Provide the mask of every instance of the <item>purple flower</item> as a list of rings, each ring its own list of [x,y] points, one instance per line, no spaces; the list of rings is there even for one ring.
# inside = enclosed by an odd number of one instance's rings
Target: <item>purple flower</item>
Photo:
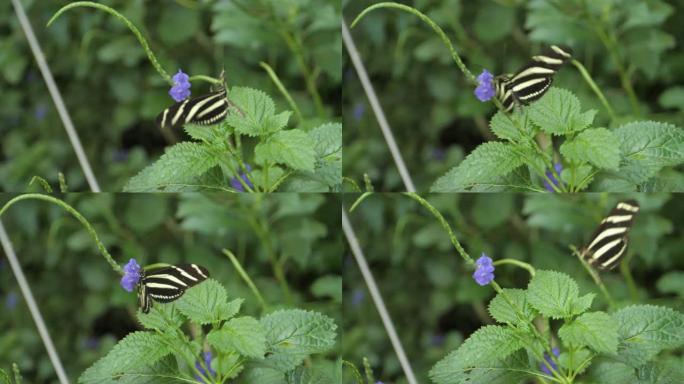
[[[482,102],[487,101],[494,97],[496,93],[493,80],[494,78],[492,74],[486,70],[483,70],[481,74],[477,77],[478,85],[474,92],[477,98]]]
[[[554,371],[557,370],[557,366],[553,361],[550,356],[546,353],[544,353],[544,357],[549,366],[551,366]],[[540,366],[541,370],[548,375],[552,375],[552,373],[548,368],[546,364],[542,363]],[[555,348],[552,348],[552,352],[557,358],[560,354],[559,348]]]
[[[432,336],[431,344],[434,346],[442,346],[444,343],[446,338],[444,334],[438,333]]]
[[[238,191],[241,192],[245,192],[245,190],[242,184],[239,180],[237,176],[236,177],[232,177],[230,182],[232,187]],[[248,185],[250,188],[254,188],[253,184],[250,182],[245,173],[240,173],[240,176],[246,185]],[[252,170],[251,166],[249,164],[245,164],[245,168],[247,169],[247,173],[251,172]]]
[[[199,361],[196,361],[195,366],[200,373],[205,377],[210,376],[215,376],[216,374],[215,370],[211,368],[212,355],[211,351],[205,351],[203,354],[205,364],[209,371],[209,373],[206,371]],[[198,375],[195,375],[196,379],[204,384],[204,380]]]
[[[559,186],[560,182],[559,180],[555,178],[554,174],[551,170],[547,170],[545,173],[548,178],[550,179],[553,184],[553,186],[545,179],[543,183],[545,185],[544,186],[547,190],[551,192],[555,192],[554,188],[552,187],[554,186]],[[556,174],[560,176],[561,173],[563,169],[562,164],[559,162],[554,164],[554,168],[556,172]]]
[[[353,114],[354,118],[357,122],[361,120],[365,112],[365,106],[364,104],[359,102],[360,103],[356,103],[353,110]]]
[[[18,298],[17,294],[13,291],[7,294],[5,302],[5,308],[8,310],[13,310],[16,306],[18,302]]]
[[[191,85],[189,81],[189,76],[183,72],[179,69],[178,73],[173,76],[174,85],[172,87],[169,92],[169,95],[177,102],[187,99],[191,95],[190,89]]]
[[[36,106],[36,107],[34,111],[34,115],[37,120],[42,120],[44,119],[46,115],[48,110],[46,105],[42,103],[41,103]]]
[[[123,288],[129,292],[132,292],[140,279],[141,275],[141,268],[138,264],[135,259],[131,258],[128,263],[124,266],[124,270],[125,274],[122,278],[120,283]]]
[[[88,337],[85,341],[84,343],[86,348],[92,350],[93,350],[97,349],[100,343],[100,341],[98,338],[92,337]]]
[[[492,259],[485,254],[483,252],[482,255],[476,262],[476,270],[472,275],[474,279],[479,285],[483,286],[488,284],[493,281],[495,276],[493,272],[495,269]]]

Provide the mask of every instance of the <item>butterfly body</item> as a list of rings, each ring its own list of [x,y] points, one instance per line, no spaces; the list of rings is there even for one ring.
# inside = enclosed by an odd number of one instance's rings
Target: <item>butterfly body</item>
[[[503,106],[507,113],[513,109],[515,103],[526,105],[542,97],[550,87],[553,82],[553,77],[560,67],[573,57],[570,48],[562,48],[556,45],[552,45],[541,54],[532,57],[532,61],[524,66],[514,74],[508,74],[495,77],[495,86],[496,96]]]
[[[581,254],[582,258],[590,265],[601,270],[609,270],[615,268],[625,253],[628,245],[628,235],[636,215],[640,209],[639,204],[634,200],[619,202],[602,221],[586,247],[582,249]]]
[[[150,309],[152,300],[162,303],[166,303],[171,302],[181,297],[185,292],[185,290],[205,280],[209,277],[209,273],[207,269],[196,264],[179,264],[147,272],[143,271],[139,284],[138,289],[139,306],[144,313],[148,313]]]

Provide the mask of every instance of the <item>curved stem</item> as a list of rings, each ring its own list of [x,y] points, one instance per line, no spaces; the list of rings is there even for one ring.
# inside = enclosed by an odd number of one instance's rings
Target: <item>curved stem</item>
[[[197,80],[205,81],[210,83],[213,84],[221,84],[222,80],[210,76],[202,75],[193,75],[195,76],[190,76],[188,80],[191,82]]]
[[[153,66],[157,71],[168,83],[173,84],[172,80],[168,73],[162,68],[156,57],[150,48],[146,40],[136,26],[125,17],[117,11],[105,5],[88,1],[78,1],[64,6],[57,11],[47,23],[48,28],[62,13],[72,8],[81,7],[90,7],[102,10],[111,14],[121,21],[131,30],[138,40]]]
[[[49,202],[58,205],[78,220],[85,228],[95,242],[99,251],[113,269],[121,275],[124,275],[123,269],[115,262],[113,258],[99,238],[95,230],[85,217],[84,217],[75,209],[63,201],[51,196],[40,194],[24,194],[15,197],[4,204],[0,210],[0,217],[13,205],[18,202],[24,200],[40,200]]]
[[[477,85],[477,81],[474,75],[470,72],[461,59],[460,56],[443,30],[433,21],[427,16],[416,9],[405,5],[392,2],[382,2],[368,7],[361,12],[354,20],[351,24],[351,29],[367,14],[375,9],[386,8],[392,8],[401,10],[412,14],[418,17],[432,28],[439,36],[449,49],[453,59],[459,68],[470,82]]]
[[[302,46],[296,37],[291,34],[286,28],[281,27],[281,34],[287,45],[294,55],[296,61],[304,77],[306,87],[313,100],[318,116],[323,117],[325,113],[321,97],[317,89],[315,76],[307,64]]]
[[[531,277],[534,277],[536,272],[534,267],[528,263],[516,259],[506,258],[504,259],[500,259],[494,262],[493,261],[493,265],[499,265],[508,264],[517,266],[522,268],[526,270],[530,273]]]
[[[439,211],[435,208],[428,202],[416,193],[411,192],[401,193],[415,200],[429,211],[439,222],[448,234],[449,237],[452,243],[459,254],[468,264],[474,264],[473,260],[470,256],[463,248],[454,233],[450,226],[446,220]]]
[[[586,69],[580,62],[576,60],[571,60],[572,64],[577,68],[582,76],[600,100],[604,106],[610,117],[612,121],[616,120],[615,114],[611,106],[600,89],[593,80],[591,76]]]
[[[303,122],[303,117],[300,110],[285,87],[284,86],[277,75],[273,70],[271,66],[264,62],[259,62],[260,66],[265,69],[269,76],[276,86],[286,99],[290,106],[294,111],[300,124]]]
[[[231,251],[227,249],[223,249],[222,251],[230,260],[240,276],[242,277],[245,282],[252,291],[262,307],[262,311],[265,312],[267,311],[268,307],[262,295],[249,276],[243,268],[235,256]]]
[[[599,287],[603,294],[610,308],[614,308],[615,304],[609,292],[606,288],[597,272],[586,262],[582,256],[581,252],[575,247],[571,246],[571,250],[578,258],[585,269],[592,278],[597,286]]]

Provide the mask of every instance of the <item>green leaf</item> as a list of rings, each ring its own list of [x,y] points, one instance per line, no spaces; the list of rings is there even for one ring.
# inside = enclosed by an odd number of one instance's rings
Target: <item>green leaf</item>
[[[635,369],[622,363],[610,362],[600,362],[593,371],[597,383],[636,383],[637,381],[634,370]]]
[[[464,191],[479,185],[496,183],[499,178],[508,174],[523,164],[521,156],[517,153],[515,145],[498,142],[488,142],[479,146],[467,156],[465,160],[437,180],[431,187],[431,192],[451,192]]]
[[[658,103],[664,108],[670,108],[679,109],[680,111],[684,111],[684,86],[674,86],[668,88],[659,96]]]
[[[512,114],[508,114],[499,110],[491,119],[490,124],[490,128],[495,135],[499,138],[519,142],[533,135],[533,128],[531,124],[527,124],[527,113],[525,112],[520,113],[519,110],[515,110]]]
[[[617,352],[618,340],[618,335],[612,318],[607,314],[603,312],[592,312],[588,313],[584,313],[574,320],[563,325],[558,332],[559,336],[566,344],[578,347],[587,346],[597,352],[602,353],[614,354]]]
[[[312,129],[308,133],[314,143],[314,150],[317,158],[321,159],[325,157],[338,155],[341,159],[342,147],[342,124],[338,123],[327,123]]]
[[[260,320],[266,331],[267,351],[273,353],[266,358],[267,364],[283,372],[289,371],[302,362],[304,358],[315,353],[322,353],[331,349],[336,344],[336,325],[332,319],[320,313],[296,309],[290,310],[279,310],[268,315]]]
[[[322,298],[326,297],[330,297],[334,302],[338,303],[342,302],[343,281],[341,276],[335,275],[325,275],[327,276],[322,276],[315,280],[311,287],[311,291],[315,297]]]
[[[266,367],[252,364],[247,366],[244,372],[241,376],[241,383],[277,384],[288,384],[285,379],[285,374],[281,371],[270,367]]]
[[[429,374],[431,380],[438,384],[449,384],[464,383],[470,372],[473,368],[489,366],[507,357],[525,346],[524,342],[509,328],[498,326],[488,325],[477,330],[454,351],[450,353],[433,367]]]
[[[227,299],[227,294],[225,288],[214,279],[208,279],[187,290],[183,296],[175,302],[178,310],[192,321],[199,324],[208,324],[231,318],[238,312],[243,299],[237,299],[228,304]]]
[[[284,164],[296,170],[313,171],[315,164],[315,159],[314,142],[306,132],[298,129],[277,132],[264,141],[257,144],[254,150],[257,163],[264,164],[267,162],[271,163]]]
[[[639,384],[681,384],[684,377],[684,361],[681,357],[665,356],[655,361],[645,364],[637,369],[636,374]]]
[[[0,369],[0,384],[12,384],[10,375],[6,373],[3,369]]]
[[[617,311],[613,316],[616,322],[620,343],[618,347],[617,359],[633,367],[639,367],[653,358],[662,350],[678,348],[684,345],[684,315],[669,308],[650,305],[634,305]]]
[[[623,162],[619,173],[626,178],[635,183],[641,183],[656,175],[664,167],[677,165],[684,162],[684,130],[671,124],[651,121],[643,121],[630,123],[618,128],[614,132],[620,141],[623,158]]]
[[[144,328],[157,330],[164,332],[171,330],[178,329],[183,324],[184,320],[180,313],[174,309],[174,305],[170,304],[166,305],[153,305],[149,313],[145,314],[139,309],[136,316]]]
[[[561,154],[567,159],[573,162],[579,163],[588,161],[597,167],[604,169],[617,170],[620,162],[620,144],[616,135],[612,132],[605,128],[586,129],[580,133],[574,138],[562,144],[560,148]]]
[[[207,341],[216,348],[221,351],[228,352],[235,351],[244,356],[255,358],[263,358],[266,352],[265,330],[262,324],[254,318],[246,316],[231,319],[227,322],[219,329],[212,330],[207,337]]]
[[[243,360],[238,353],[232,352],[234,353],[223,353],[219,355],[216,359],[216,371],[225,374],[227,379],[231,379],[236,377],[244,370]]]
[[[561,176],[561,180],[565,183],[573,186],[579,190],[585,189],[589,185],[593,179],[592,173],[594,169],[593,167],[587,164],[583,164],[578,166],[574,169],[563,169]]]
[[[185,187],[194,183],[196,179],[213,167],[219,165],[219,156],[208,146],[204,144],[191,142],[182,142],[167,149],[165,154],[160,157],[156,162],[146,168],[129,180],[124,188],[124,192],[138,192],[169,191]]]
[[[569,276],[563,273],[552,271],[539,270],[532,279],[528,286],[527,298],[529,303],[544,316],[557,319],[571,317],[587,310],[593,300],[594,294],[588,294],[580,298],[578,295],[579,291],[576,282]]]
[[[117,376],[126,373],[132,373],[143,368],[151,366],[165,356],[171,354],[173,351],[164,340],[164,336],[148,332],[132,332],[118,343],[106,356],[99,360],[82,374],[79,379],[79,383],[89,383],[115,380]]]
[[[537,312],[528,304],[525,290],[519,289],[512,289],[504,288],[502,293],[500,293],[490,302],[488,307],[490,315],[497,321],[503,323],[508,323],[514,325],[522,325],[531,321],[537,316]],[[511,304],[502,296],[505,294]],[[518,317],[518,313],[522,313],[522,318]]]
[[[528,114],[534,123],[539,126],[541,130],[550,134],[559,135],[583,130],[591,124],[597,111],[592,109],[581,114],[581,109],[580,102],[574,94],[564,89],[552,87],[540,100],[532,104],[528,109]]]
[[[174,6],[170,7],[161,7],[161,15],[157,24],[157,29],[160,39],[167,45],[173,45],[181,43],[191,38],[196,33],[200,26],[200,19],[201,15],[199,11],[187,7]]]
[[[587,359],[591,360],[593,353],[587,349],[582,348],[571,352],[562,352],[558,357],[558,361],[561,366],[567,369],[571,370],[576,371],[581,368],[582,369],[576,373],[581,373],[589,367],[589,364],[587,364]]]
[[[514,26],[516,17],[514,8],[491,2],[483,4],[479,9],[474,21],[473,28],[478,37],[484,42],[490,43],[511,35],[510,34]],[[497,27],[493,28],[494,24]]]
[[[226,118],[226,122],[235,128],[238,133],[250,136],[264,136],[278,131],[286,126],[291,112],[287,111],[276,115],[274,101],[265,93],[255,89],[240,87],[233,87],[228,95],[229,100],[235,105],[230,107],[230,112]]]
[[[684,297],[684,272],[680,271],[672,271],[665,274],[658,279],[656,286],[659,292],[667,294],[668,293],[674,293],[681,297]]]

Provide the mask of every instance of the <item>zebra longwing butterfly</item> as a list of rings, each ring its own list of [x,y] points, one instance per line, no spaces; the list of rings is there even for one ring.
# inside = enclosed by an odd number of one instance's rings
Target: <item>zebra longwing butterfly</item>
[[[227,91],[223,85],[219,90],[208,94],[184,100],[176,103],[163,111],[157,116],[156,121],[157,125],[162,129],[166,128],[170,129],[180,127],[188,123],[192,123],[202,125],[210,125],[218,123],[227,115],[229,107],[229,102],[227,98]]]
[[[151,299],[158,302],[163,303],[171,302],[181,297],[185,292],[185,290],[205,280],[209,277],[209,273],[207,269],[196,264],[179,264],[151,271],[142,271],[141,277],[138,288],[138,299],[140,307],[144,313],[148,313],[151,306]]]
[[[581,256],[588,264],[599,269],[608,270],[615,268],[626,251],[628,244],[628,234],[633,223],[634,219],[640,208],[638,203],[634,200],[619,202],[610,212],[608,216],[602,220],[598,228],[592,237],[588,245],[582,249]]]
[[[553,81],[553,77],[560,67],[572,57],[572,51],[568,48],[562,48],[556,45],[552,45],[541,54],[532,57],[532,61],[527,64],[514,74],[508,74],[495,77],[495,86],[496,96],[503,106],[505,111],[508,112],[512,110],[515,103],[526,105],[542,97],[550,87]]]

